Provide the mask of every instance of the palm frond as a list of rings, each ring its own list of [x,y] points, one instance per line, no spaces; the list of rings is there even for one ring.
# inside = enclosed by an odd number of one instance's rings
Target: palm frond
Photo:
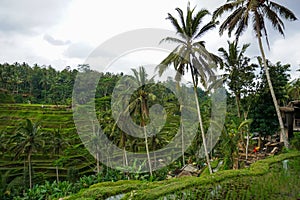
[[[240,8],[239,8],[236,10],[227,17],[221,25],[219,29],[219,34],[222,35],[223,35],[223,32],[229,28],[233,23],[231,22],[233,19],[237,19],[237,13],[242,9]],[[228,32],[229,37],[231,36],[231,32]],[[236,27],[231,27],[234,28]],[[239,17],[241,17],[240,15]]]
[[[163,39],[160,41],[160,44],[164,42],[172,42],[180,44],[182,44],[186,45],[186,42],[177,38],[171,37],[167,37]]]
[[[232,31],[235,29],[237,30],[235,34],[236,36],[241,34],[244,29],[244,21],[243,16],[245,8],[244,7],[240,7],[234,11],[230,16],[230,21],[227,27],[228,31],[228,35],[231,36]],[[237,26],[240,25],[241,27]]]
[[[178,52],[177,54],[179,47],[180,49],[180,45],[179,45],[162,61],[161,62],[158,66],[157,65],[155,70],[158,71],[159,76],[161,76],[174,61],[174,59],[175,61],[177,56],[178,58]]]
[[[264,12],[266,17],[268,18],[271,23],[274,29],[278,31],[280,34],[284,36],[284,27],[285,29],[283,21],[281,20],[275,12],[268,7],[266,6],[264,6],[263,9]]]
[[[242,56],[250,45],[250,43],[245,44],[243,45],[241,50],[239,54],[239,58],[243,57]]]
[[[196,38],[200,37],[205,33],[210,30],[214,29],[216,26],[216,22],[212,21],[210,21],[210,22],[203,26],[195,37]]]
[[[270,1],[269,4],[270,8],[276,12],[279,12],[280,16],[283,17],[288,20],[293,21],[297,20],[297,18],[293,12],[287,8],[274,2]]]
[[[185,23],[183,11],[179,8],[174,9],[178,12],[181,22],[182,28],[184,30],[186,30],[186,24]]]
[[[137,85],[141,85],[141,82],[139,78],[139,72],[135,69],[133,68],[131,69],[134,74],[135,81],[139,84]]]
[[[241,19],[240,19],[238,24],[237,27],[235,34],[236,38],[237,41],[238,39],[247,28],[248,26],[249,17],[249,13],[245,12],[246,9],[244,7],[241,12],[244,12],[240,15],[242,15]]]
[[[186,27],[185,32],[188,37],[191,38],[193,37],[192,27],[193,15],[193,11],[195,10],[191,10],[190,7],[189,2],[187,8],[186,23],[185,21]]]
[[[238,128],[238,132],[239,131],[246,125],[250,125],[253,121],[252,119],[246,119],[248,120],[243,120],[245,121],[241,122]]]
[[[213,12],[213,20],[215,20],[219,17],[220,17],[226,12],[231,11],[235,8],[239,6],[241,3],[241,1],[239,0],[236,1],[227,3],[226,4],[219,7]]]
[[[201,24],[203,16],[204,18],[205,16],[210,14],[208,10],[204,9],[203,9],[199,11],[194,18],[192,22],[192,31],[194,34],[197,33],[198,29],[199,29],[199,25]],[[200,33],[196,34],[199,35],[199,34]],[[197,36],[194,37],[197,38]]]
[[[166,19],[170,20],[172,24],[175,28],[177,33],[185,34],[184,33],[184,31],[183,30],[178,23],[177,19],[173,17],[170,13],[168,13],[168,17]]]

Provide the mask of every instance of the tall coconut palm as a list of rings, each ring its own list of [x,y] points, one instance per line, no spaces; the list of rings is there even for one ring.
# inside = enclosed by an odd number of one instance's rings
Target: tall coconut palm
[[[259,47],[263,61],[265,71],[269,88],[274,104],[278,118],[282,135],[284,139],[284,144],[287,148],[289,145],[284,131],[284,127],[277,100],[274,91],[270,77],[266,59],[265,52],[263,47],[262,38],[264,34],[268,48],[269,44],[266,26],[266,20],[270,21],[274,29],[284,36],[284,31],[285,27],[283,22],[281,18],[288,20],[293,21],[297,19],[293,12],[284,6],[280,5],[273,1],[267,0],[228,0],[225,4],[216,9],[213,14],[213,20],[221,16],[226,12],[232,12],[224,21],[221,25],[219,31],[221,36],[225,30],[228,30],[229,37],[235,29],[235,35],[237,39],[239,38],[246,29],[250,23],[252,23],[258,42]]]
[[[246,88],[250,88],[253,84],[253,80],[255,76],[253,72],[254,70],[254,66],[249,64],[250,59],[244,55],[246,50],[251,44],[244,44],[241,49],[238,46],[238,41],[234,41],[232,42],[228,41],[228,48],[227,52],[224,48],[219,48],[218,52],[220,52],[223,59],[222,66],[221,64],[221,69],[224,69],[226,73],[224,76],[229,87],[235,96],[237,106],[238,116],[241,119],[241,97],[244,92],[243,92]]]
[[[206,158],[210,173],[212,173],[209,157],[206,145],[206,141],[201,116],[198,100],[197,90],[199,79],[205,88],[209,80],[214,76],[214,72],[211,66],[212,66],[211,58],[215,58],[215,56],[206,50],[204,41],[199,40],[203,35],[212,29],[215,28],[216,24],[214,21],[209,22],[201,27],[202,23],[204,17],[210,15],[209,11],[205,9],[195,12],[195,8],[191,9],[188,3],[186,18],[183,12],[180,8],[175,8],[178,13],[180,22],[172,15],[169,12],[167,19],[171,22],[175,29],[178,37],[168,37],[162,40],[162,42],[172,42],[178,44],[178,45],[160,64],[157,68],[160,76],[164,73],[169,66],[173,65],[177,73],[175,78],[178,82],[181,76],[185,74],[186,71],[190,71],[194,88],[194,92],[196,103],[199,122]]]
[[[114,111],[114,115],[116,116],[116,123],[121,123],[117,125],[122,129],[121,135],[119,142],[124,151],[123,157],[126,159],[125,162],[126,166],[128,163],[126,153],[125,144],[126,140],[130,138],[124,132],[129,132],[135,129],[131,123],[127,123],[128,115],[129,115],[133,118],[135,123],[139,123],[142,128],[145,144],[150,175],[152,175],[152,168],[149,150],[148,134],[150,131],[146,126],[147,122],[149,122],[150,115],[149,110],[149,101],[154,100],[155,96],[150,89],[154,82],[154,77],[149,79],[144,67],[139,67],[138,70],[132,68],[133,76],[124,77],[124,81],[115,88],[118,92],[115,93],[114,99],[119,99],[112,103],[112,107]],[[124,103],[128,97],[130,94],[130,100],[126,106]],[[137,90],[132,94],[133,91],[131,91],[133,87]]]
[[[32,165],[31,160],[32,154],[42,147],[44,144],[43,135],[41,131],[41,127],[39,122],[37,122],[33,124],[31,120],[30,119],[26,119],[26,123],[18,128],[15,133],[11,138],[12,149],[15,151],[15,158],[17,158],[22,154],[26,154],[28,163],[29,177],[29,183],[31,189],[32,187]]]
[[[139,67],[139,71],[135,70],[137,69],[132,69],[132,70],[134,74],[134,79],[140,87],[139,88],[137,94],[134,98],[133,102],[131,104],[134,110],[139,114],[140,120],[140,124],[143,128],[145,141],[146,151],[147,155],[150,174],[152,177],[152,168],[150,156],[148,143],[148,139],[146,127],[146,124],[149,119],[149,100],[154,98],[153,94],[146,91],[146,87],[148,83],[153,83],[153,76],[151,79],[147,79],[148,74],[146,72],[144,68],[145,67]]]

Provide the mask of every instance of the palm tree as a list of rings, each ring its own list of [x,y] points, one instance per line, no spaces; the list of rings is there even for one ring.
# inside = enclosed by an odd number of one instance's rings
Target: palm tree
[[[155,99],[155,95],[153,94],[151,89],[153,85],[154,81],[154,77],[149,79],[144,67],[139,67],[138,70],[132,68],[133,76],[125,76],[119,84],[115,87],[115,91],[113,95],[112,108],[115,119],[115,123],[111,132],[113,134],[114,130],[116,130],[116,124],[121,129],[121,133],[117,136],[118,141],[117,142],[123,150],[124,166],[128,165],[127,155],[126,150],[126,142],[132,141],[136,148],[137,141],[133,139],[128,135],[124,133],[140,133],[144,134],[141,136],[144,140],[146,150],[149,169],[150,175],[152,175],[152,168],[149,150],[148,134],[153,130],[146,127],[149,121],[150,117],[149,102]],[[129,124],[127,120],[130,120],[133,119]],[[135,126],[138,122],[140,126]],[[124,103],[128,101],[128,104]]]
[[[218,50],[221,54],[223,61],[221,65],[221,69],[223,69],[228,73],[224,75],[224,79],[225,78],[231,91],[234,93],[237,105],[238,117],[241,118],[241,97],[244,89],[249,89],[253,83],[253,80],[255,76],[253,72],[254,70],[254,66],[248,64],[251,58],[246,57],[244,54],[247,49],[251,44],[244,44],[240,50],[238,46],[238,41],[234,41],[232,42],[228,41],[228,52],[223,47]]]
[[[212,62],[212,58],[216,58],[215,56],[207,51],[204,44],[205,42],[198,39],[211,29],[215,28],[216,24],[213,20],[202,27],[200,26],[202,21],[205,16],[209,15],[208,10],[204,9],[200,10],[194,15],[195,8],[191,9],[188,3],[186,16],[185,18],[183,12],[180,8],[176,8],[180,18],[180,24],[178,20],[169,13],[167,19],[171,21],[172,24],[176,30],[178,37],[168,37],[162,40],[162,42],[172,42],[178,44],[178,45],[160,64],[157,68],[160,76],[164,73],[169,66],[173,64],[174,67],[177,72],[175,79],[178,81],[180,81],[181,76],[185,74],[185,71],[190,71],[192,79],[193,84],[198,116],[202,139],[205,152],[206,158],[210,173],[212,173],[208,152],[207,150],[205,137],[198,100],[197,89],[199,78],[204,87],[206,87],[209,80],[214,77],[214,72],[211,66]]]
[[[30,119],[26,119],[26,123],[18,128],[15,133],[11,138],[12,149],[15,151],[15,158],[18,158],[21,154],[25,153],[27,158],[28,164],[29,176],[29,180],[30,190],[32,187],[32,167],[31,158],[32,154],[42,147],[44,144],[42,131],[41,133],[41,127],[39,122],[37,122],[33,124],[31,120]]]
[[[92,122],[93,134],[91,138],[91,142],[90,140],[92,146],[95,151],[96,159],[96,170],[98,175],[100,172],[100,162],[99,164],[100,158],[100,147],[99,147],[101,135],[100,136],[100,131],[99,127],[96,126],[93,120]]]
[[[152,168],[149,149],[148,143],[148,139],[146,127],[146,123],[149,119],[149,100],[154,97],[153,94],[146,91],[146,87],[148,83],[153,83],[154,77],[148,80],[147,77],[148,75],[145,70],[144,67],[139,67],[139,71],[135,70],[137,69],[132,69],[132,70],[134,74],[134,79],[140,87],[139,88],[136,96],[134,97],[133,102],[131,102],[132,107],[135,112],[139,114],[139,116],[140,124],[143,128],[146,150],[147,155],[150,174],[152,177]]]
[[[62,138],[61,128],[60,126],[59,128],[54,130],[53,133],[50,143],[52,148],[53,154],[56,154],[54,155],[58,156],[62,154],[62,150],[69,144],[64,140],[63,136]],[[58,162],[55,163],[56,170],[56,174],[57,182],[59,182],[59,175]]]
[[[279,107],[274,91],[270,77],[268,67],[264,50],[262,42],[262,38],[264,34],[268,48],[269,44],[266,26],[266,20],[270,21],[274,29],[284,36],[284,29],[285,27],[281,17],[287,20],[293,21],[297,19],[293,12],[287,8],[272,1],[268,0],[228,0],[225,4],[216,9],[213,14],[213,20],[221,16],[225,12],[232,12],[224,21],[221,25],[219,31],[221,36],[225,30],[228,30],[228,35],[231,36],[232,31],[236,29],[235,34],[236,38],[238,39],[248,26],[250,20],[252,20],[252,24],[258,40],[259,47],[263,61],[263,62],[268,84],[274,104],[276,111],[278,119],[280,125],[281,133],[284,139],[284,143],[285,147],[289,147],[288,141],[285,134],[284,127]]]

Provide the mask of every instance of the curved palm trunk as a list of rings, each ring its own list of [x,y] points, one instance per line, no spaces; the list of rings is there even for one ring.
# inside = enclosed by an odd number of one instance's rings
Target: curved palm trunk
[[[29,184],[31,190],[32,188],[32,173],[31,158],[31,152],[29,152],[28,157],[28,161],[29,175]]]
[[[202,138],[203,142],[204,152],[205,150],[205,155],[206,159],[210,174],[212,174],[213,173],[210,162],[209,155],[207,149],[207,147],[205,135],[203,125],[201,114],[199,103],[197,92],[197,85],[195,79],[195,75],[193,71],[192,67],[190,64],[192,78],[194,89],[194,93],[196,104],[197,111],[198,117],[200,128]]]
[[[146,128],[144,125],[144,134],[145,140],[146,150],[148,161],[149,168],[150,172],[151,177],[152,175],[152,171],[151,162],[150,155],[149,151],[147,137]]]
[[[289,145],[287,137],[285,133],[284,126],[281,115],[279,107],[275,94],[270,77],[270,76],[269,72],[265,55],[263,48],[262,42],[261,39],[260,34],[257,30],[257,34],[259,46],[261,53],[262,57],[267,80],[270,91],[273,101],[277,115],[280,127],[280,133],[282,138],[283,138],[284,145],[287,149],[289,146]]]
[[[184,131],[183,122],[182,118],[180,118],[181,130],[181,139],[182,143],[181,147],[183,148],[181,148],[182,160],[183,166],[185,166],[185,154],[184,156],[185,150],[184,135]],[[180,93],[181,89],[179,82],[177,80],[176,85],[176,87],[179,93]],[[181,104],[180,108],[180,112],[182,113],[183,107]]]
[[[210,162],[209,155],[207,149],[206,140],[204,132],[202,119],[201,117],[201,113],[200,109],[199,104],[197,93],[197,89],[194,85],[194,92],[196,103],[197,110],[198,116],[200,127],[201,134],[203,142],[204,149],[207,162],[210,174],[214,173],[212,171],[212,170]]]
[[[141,125],[143,126],[145,141],[146,150],[148,162],[150,173],[151,177],[152,175],[152,169],[150,156],[148,144],[147,134],[146,130],[145,115],[147,115],[147,110],[146,103],[144,98],[142,98],[141,107],[142,111],[141,109],[142,116],[141,114]]]

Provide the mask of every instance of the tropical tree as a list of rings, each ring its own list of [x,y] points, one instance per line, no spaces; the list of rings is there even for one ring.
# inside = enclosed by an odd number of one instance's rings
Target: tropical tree
[[[246,57],[244,54],[247,49],[251,44],[244,44],[241,49],[238,46],[238,41],[234,41],[232,42],[228,41],[228,52],[223,47],[218,50],[221,54],[223,61],[221,65],[221,69],[224,69],[226,73],[224,77],[230,89],[233,93],[235,97],[237,107],[238,117],[241,118],[241,101],[242,95],[246,95],[248,90],[253,86],[253,79],[255,78],[254,71],[254,65],[249,65],[250,58]]]
[[[256,92],[255,96],[252,100],[253,103],[251,105],[249,115],[250,118],[253,119],[253,123],[251,124],[251,128],[252,132],[257,132],[261,136],[265,137],[269,135],[273,135],[274,133],[278,131],[279,122],[276,118],[276,110],[274,105],[272,101],[272,97],[269,91],[266,74],[265,75],[265,70],[261,69],[261,78],[260,76],[261,81],[258,85],[258,88]],[[284,65],[279,62],[275,64],[268,62],[269,69],[271,77],[271,80],[275,89],[275,94],[279,102],[284,102],[286,98],[286,91],[285,87],[287,84],[290,77],[288,73],[290,65],[286,64]]]
[[[296,79],[295,79],[288,83],[286,87],[287,91],[289,101],[290,100],[300,100],[300,78]]]
[[[180,22],[172,15],[169,12],[167,19],[170,20],[176,31],[178,37],[168,37],[162,40],[162,42],[172,42],[178,44],[178,45],[160,64],[157,68],[159,75],[163,74],[169,66],[173,65],[177,73],[175,79],[180,82],[180,77],[185,74],[185,72],[189,70],[191,74],[194,89],[194,93],[197,107],[197,111],[202,139],[205,152],[206,158],[210,173],[212,173],[208,152],[207,150],[205,137],[198,100],[197,90],[199,79],[205,88],[210,79],[214,77],[214,72],[211,67],[212,61],[211,63],[212,58],[216,58],[215,56],[207,51],[204,44],[204,41],[199,40],[205,33],[214,28],[215,28],[216,24],[213,20],[201,27],[202,23],[204,17],[210,14],[208,10],[202,9],[194,14],[195,8],[191,9],[188,3],[186,17],[184,17],[184,12],[179,8],[175,8],[179,15]]]
[[[33,123],[30,119],[26,119],[26,123],[17,128],[15,133],[14,133],[10,139],[10,142],[12,146],[12,150],[15,151],[15,158],[18,158],[21,154],[25,154],[27,158],[28,163],[29,177],[29,185],[31,189],[32,187],[32,167],[31,158],[34,152],[35,152],[39,149],[44,145],[43,134],[41,131],[41,127],[39,122]]]
[[[236,30],[234,33],[237,39],[239,38],[249,25],[250,19],[252,22],[254,32],[255,31],[257,39],[263,62],[263,64],[268,84],[276,111],[278,119],[280,126],[281,133],[284,139],[284,144],[287,148],[289,145],[284,131],[284,127],[279,107],[271,81],[266,58],[265,53],[263,46],[262,39],[264,34],[268,48],[269,44],[266,26],[266,20],[270,21],[274,29],[284,36],[284,29],[285,27],[281,17],[287,20],[293,21],[297,19],[293,12],[287,8],[272,1],[268,0],[228,0],[225,4],[216,9],[213,14],[213,20],[221,16],[226,12],[232,12],[224,21],[221,25],[219,31],[221,36],[225,30],[228,30],[228,35],[231,37],[232,31]]]
[[[146,90],[147,84],[152,83],[153,83],[154,77],[147,79],[148,75],[146,72],[144,67],[139,67],[139,71],[135,70],[137,69],[132,69],[132,70],[134,74],[134,79],[137,83],[139,87],[137,93],[136,91],[136,95],[133,95],[133,100],[130,104],[131,109],[133,114],[138,114],[139,118],[138,121],[140,121],[140,124],[143,128],[145,143],[146,151],[147,155],[150,174],[152,177],[152,168],[150,155],[149,150],[148,141],[148,137],[146,128],[146,124],[149,120],[149,100],[150,100],[156,97],[150,92]]]
[[[101,138],[100,131],[99,127],[96,125],[94,121],[92,121],[93,133],[91,139],[91,145],[92,145],[95,152],[96,158],[96,167],[97,169],[96,170],[98,175],[100,172],[100,148],[99,146]]]
[[[62,154],[63,150],[68,144],[64,139],[61,132],[61,126],[53,131],[52,137],[50,143],[54,155],[58,156]],[[58,159],[55,163],[56,170],[56,174],[57,182],[59,182],[59,174],[58,163]]]
[[[244,143],[244,137],[246,132],[248,138],[249,136],[249,124],[251,124],[252,120],[248,119],[241,121],[243,120],[237,119],[232,119],[226,123],[226,129],[223,133],[221,137],[221,144],[222,152],[224,155],[224,165],[225,169],[228,168],[237,169],[239,168],[239,164],[238,160],[239,156],[239,146],[241,146],[241,143]],[[248,151],[248,147],[246,144],[246,156],[248,156],[247,149]]]

